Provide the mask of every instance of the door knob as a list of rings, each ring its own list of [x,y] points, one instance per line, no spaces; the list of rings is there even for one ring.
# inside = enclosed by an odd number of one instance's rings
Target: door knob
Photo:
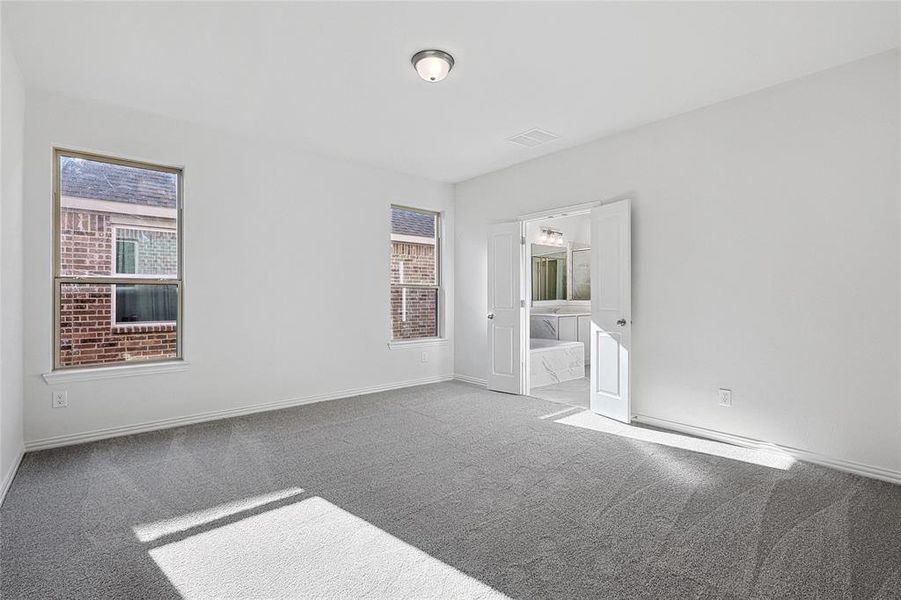
[[[627,323],[626,319],[622,318],[618,319],[620,320],[617,320],[616,324],[621,327],[624,327]]]
[[[488,319],[491,320],[495,318],[495,314],[493,313],[489,313],[487,316]]]

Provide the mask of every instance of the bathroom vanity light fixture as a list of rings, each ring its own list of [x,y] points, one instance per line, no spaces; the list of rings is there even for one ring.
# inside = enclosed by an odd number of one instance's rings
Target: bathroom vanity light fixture
[[[429,49],[419,51],[412,56],[411,61],[415,69],[422,79],[429,82],[437,82],[446,78],[448,74],[454,66],[454,58],[448,53],[441,50]]]
[[[541,232],[538,240],[540,244],[562,246],[563,244],[563,234],[561,231],[546,227],[541,227]]]

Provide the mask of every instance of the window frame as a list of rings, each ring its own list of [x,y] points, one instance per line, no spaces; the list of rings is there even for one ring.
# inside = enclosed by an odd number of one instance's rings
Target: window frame
[[[390,217],[389,221],[389,308],[388,312],[389,334],[389,346],[420,345],[424,343],[444,341],[444,305],[443,272],[444,268],[443,255],[443,238],[442,234],[444,219],[442,211],[409,206],[401,204],[392,203],[389,207],[389,218],[393,209],[399,209],[432,216],[435,218],[435,284],[396,284],[391,281],[390,261],[393,243]],[[408,338],[394,338],[394,332],[393,321],[390,306],[390,293],[395,289],[403,290],[404,288],[419,289],[431,289],[436,291],[436,336]]]
[[[155,363],[183,362],[184,298],[184,261],[183,226],[184,175],[183,168],[83,151],[54,147],[52,171],[52,253],[53,261],[52,270],[53,300],[52,313],[53,333],[52,337],[53,371],[98,369]],[[176,216],[177,272],[175,277],[149,277],[115,273],[116,267],[115,236],[111,240],[113,255],[110,275],[98,275],[82,276],[62,275],[61,254],[61,219],[60,164],[63,157],[82,159],[142,169],[159,171],[176,175]],[[169,326],[174,323],[176,335],[176,352],[174,357],[147,358],[92,364],[60,365],[60,331],[61,287],[67,284],[87,284],[110,285],[112,297],[111,329]],[[176,321],[147,323],[115,323],[115,287],[117,283],[125,285],[176,285],[178,298]],[[115,229],[123,226],[115,223],[111,228],[111,236]],[[137,226],[127,228],[142,228]]]

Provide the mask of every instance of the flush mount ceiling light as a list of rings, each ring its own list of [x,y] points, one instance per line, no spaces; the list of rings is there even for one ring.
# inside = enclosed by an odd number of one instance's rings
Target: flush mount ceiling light
[[[422,50],[412,56],[411,61],[417,72],[423,80],[430,82],[436,82],[444,80],[454,65],[454,58],[448,53],[440,50],[432,49]]]

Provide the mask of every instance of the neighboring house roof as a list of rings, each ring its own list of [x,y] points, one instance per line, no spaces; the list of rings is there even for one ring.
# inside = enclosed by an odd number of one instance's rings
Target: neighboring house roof
[[[177,188],[177,175],[171,173],[125,166],[78,158],[62,156],[60,166],[60,194],[66,196],[123,202],[133,204],[170,208],[176,208]]]
[[[392,234],[435,238],[435,219],[434,215],[419,212],[400,208],[392,208]]]

